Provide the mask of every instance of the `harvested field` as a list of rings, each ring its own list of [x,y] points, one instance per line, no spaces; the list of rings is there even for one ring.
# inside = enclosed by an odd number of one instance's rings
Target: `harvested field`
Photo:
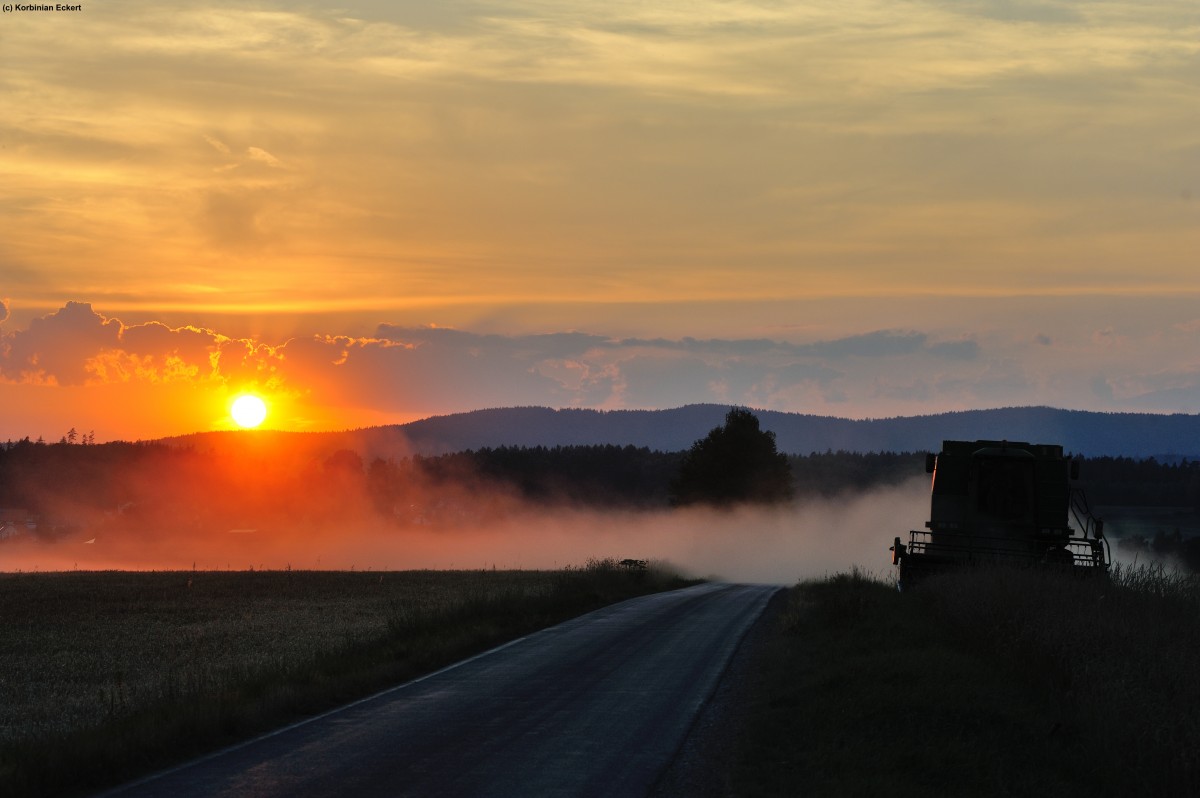
[[[607,560],[563,571],[259,572],[78,572],[0,575],[0,793],[53,794],[98,786],[401,681],[530,631],[617,600],[683,583],[662,572],[630,573]]]

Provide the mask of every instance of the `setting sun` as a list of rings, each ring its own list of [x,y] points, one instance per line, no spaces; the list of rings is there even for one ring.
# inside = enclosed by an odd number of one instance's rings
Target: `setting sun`
[[[260,397],[250,394],[243,394],[234,400],[230,410],[231,416],[238,425],[243,428],[253,428],[259,426],[264,420],[267,414],[267,408],[265,403]]]

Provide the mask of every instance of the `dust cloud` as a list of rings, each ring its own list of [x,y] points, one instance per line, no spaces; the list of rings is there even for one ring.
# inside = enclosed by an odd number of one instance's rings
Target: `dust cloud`
[[[502,495],[495,500],[504,510],[488,518],[450,524],[396,524],[349,502],[336,521],[317,524],[279,522],[258,527],[187,529],[163,521],[154,529],[87,531],[46,542],[30,537],[0,541],[0,571],[121,570],[281,570],[544,569],[581,565],[591,558],[638,558],[669,564],[687,575],[739,582],[787,584],[860,566],[872,573],[889,570],[891,540],[923,525],[928,513],[928,479],[921,477],[897,486],[840,498],[802,500],[782,508],[615,510],[539,508]]]

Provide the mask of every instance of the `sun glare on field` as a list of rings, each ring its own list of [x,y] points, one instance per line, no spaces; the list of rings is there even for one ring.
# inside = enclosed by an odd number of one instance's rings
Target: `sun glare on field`
[[[244,394],[237,397],[231,405],[230,412],[233,419],[240,427],[248,429],[259,426],[264,420],[267,414],[267,408],[265,402],[259,397],[252,394]]]

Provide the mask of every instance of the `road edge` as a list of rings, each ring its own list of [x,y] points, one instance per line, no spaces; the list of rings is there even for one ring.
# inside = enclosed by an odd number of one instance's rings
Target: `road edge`
[[[694,719],[677,753],[649,791],[650,798],[731,798],[736,795],[732,779],[740,731],[747,720],[746,706],[753,674],[766,643],[775,632],[779,616],[787,602],[788,591],[781,586],[770,597],[759,616],[745,633],[721,675],[712,695]]]

